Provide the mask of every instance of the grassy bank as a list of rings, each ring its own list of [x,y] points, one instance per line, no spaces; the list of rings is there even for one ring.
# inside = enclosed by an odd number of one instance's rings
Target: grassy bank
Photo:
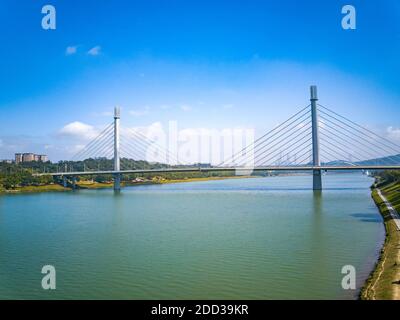
[[[161,180],[157,183],[165,184],[174,183],[191,182],[202,181],[217,180],[234,179],[251,178],[255,178],[260,176],[230,176],[218,177],[212,176],[214,177],[201,177],[197,178],[177,179],[169,179]]]
[[[212,180],[235,179],[257,177],[255,176],[230,176],[216,177],[215,176],[211,177],[185,178],[183,179],[160,179],[148,180],[137,182],[121,182],[122,187],[127,186],[133,186],[153,184],[158,184],[181,183],[186,182],[205,181]],[[49,185],[31,186],[17,187],[14,189],[7,190],[3,189],[0,189],[0,194],[25,193],[43,192],[62,191],[71,191],[71,187],[65,188],[61,185],[55,184],[47,184]],[[83,189],[95,189],[112,188],[114,183],[110,182],[103,182],[103,183],[91,181],[81,181],[77,183],[78,188]]]
[[[383,217],[386,231],[386,237],[385,242],[375,269],[370,276],[360,294],[360,299],[373,300],[396,300],[400,299],[400,231],[398,231],[395,223],[393,220],[385,203],[378,193],[378,188],[372,189],[372,196]],[[379,189],[386,198],[399,213],[400,211],[400,182],[390,182],[388,183],[380,183]]]
[[[66,191],[69,190],[57,184],[47,184],[49,185],[32,186],[28,186],[18,187],[14,189],[10,189],[8,190],[4,189],[0,189],[0,194],[7,194],[24,193],[28,193],[51,192],[58,191],[58,192],[62,191]]]
[[[202,181],[217,180],[232,179],[245,178],[256,177],[254,176],[228,176],[218,177],[212,176],[214,177],[198,177],[194,178],[172,179],[165,179],[161,178],[161,179],[148,180],[137,182],[132,182],[126,181],[121,183],[121,187],[128,186],[148,185],[151,184],[167,184],[176,183],[191,182]],[[78,183],[78,186],[83,189],[92,189],[109,188],[113,188],[113,182],[107,183],[101,183],[84,181]]]

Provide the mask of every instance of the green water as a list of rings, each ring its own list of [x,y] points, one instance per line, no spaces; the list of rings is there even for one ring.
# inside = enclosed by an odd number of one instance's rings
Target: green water
[[[380,216],[370,196],[371,178],[358,174],[331,174],[323,177],[324,191],[319,195],[313,193],[311,176],[294,176],[197,182],[163,185],[153,185],[125,188],[120,195],[114,195],[112,190],[90,190],[74,192],[14,195],[0,196],[0,298],[47,299],[57,298],[124,299],[270,299],[274,298],[285,299],[315,298],[322,299],[351,299],[356,297],[361,285],[373,267],[384,239],[384,230]],[[57,273],[57,289],[46,291],[41,288],[41,267],[49,264],[55,266]],[[357,290],[343,290],[341,286],[341,269],[343,265],[353,265],[357,271]]]

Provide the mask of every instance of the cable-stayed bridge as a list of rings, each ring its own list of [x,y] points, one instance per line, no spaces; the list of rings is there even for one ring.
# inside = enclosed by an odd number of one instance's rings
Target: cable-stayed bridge
[[[349,119],[318,103],[317,90],[316,86],[310,86],[310,104],[300,110],[295,114],[239,151],[217,165],[208,167],[198,167],[184,166],[180,163],[176,154],[168,150],[149,138],[138,130],[129,129],[120,127],[120,111],[116,107],[113,121],[94,139],[70,159],[76,161],[101,157],[113,160],[113,169],[89,171],[84,168],[80,171],[68,172],[41,173],[35,175],[48,175],[61,177],[65,180],[70,177],[75,185],[76,176],[112,174],[114,179],[114,190],[120,190],[121,175],[126,174],[164,173],[175,172],[201,172],[224,171],[240,172],[263,171],[309,171],[313,173],[313,190],[322,190],[322,180],[321,176],[323,171],[349,170],[400,170],[400,146]],[[132,164],[131,160],[156,163],[152,168],[142,168]],[[158,163],[157,159],[165,159]]]

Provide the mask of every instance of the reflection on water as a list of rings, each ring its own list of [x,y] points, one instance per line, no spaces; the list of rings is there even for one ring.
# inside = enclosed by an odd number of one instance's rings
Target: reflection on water
[[[315,193],[311,189],[311,175],[239,179],[130,187],[117,194],[110,190],[99,190],[55,193],[0,196],[0,298],[91,298],[176,299],[238,298],[246,299],[293,298],[355,298],[358,291],[343,291],[341,287],[341,267],[348,263],[357,268],[357,284],[359,289],[373,266],[384,237],[384,231],[380,216],[370,196],[371,178],[358,174],[328,174],[323,177],[324,191]],[[52,263],[57,269],[57,290],[47,293],[40,288],[41,266]]]

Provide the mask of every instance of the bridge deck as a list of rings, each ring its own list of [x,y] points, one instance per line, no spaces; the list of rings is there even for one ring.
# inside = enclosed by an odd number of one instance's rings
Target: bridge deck
[[[258,171],[310,171],[314,170],[333,171],[338,171],[343,170],[347,171],[358,170],[400,170],[400,165],[385,166],[375,165],[364,165],[362,166],[279,166],[257,167],[252,168],[250,167],[218,167],[202,168],[200,167],[186,168],[150,169],[124,170],[116,171],[104,171],[66,172],[44,173],[38,173],[33,176],[72,176],[93,175],[116,174],[136,174],[153,173],[186,172],[204,172],[227,171],[245,172]]]

